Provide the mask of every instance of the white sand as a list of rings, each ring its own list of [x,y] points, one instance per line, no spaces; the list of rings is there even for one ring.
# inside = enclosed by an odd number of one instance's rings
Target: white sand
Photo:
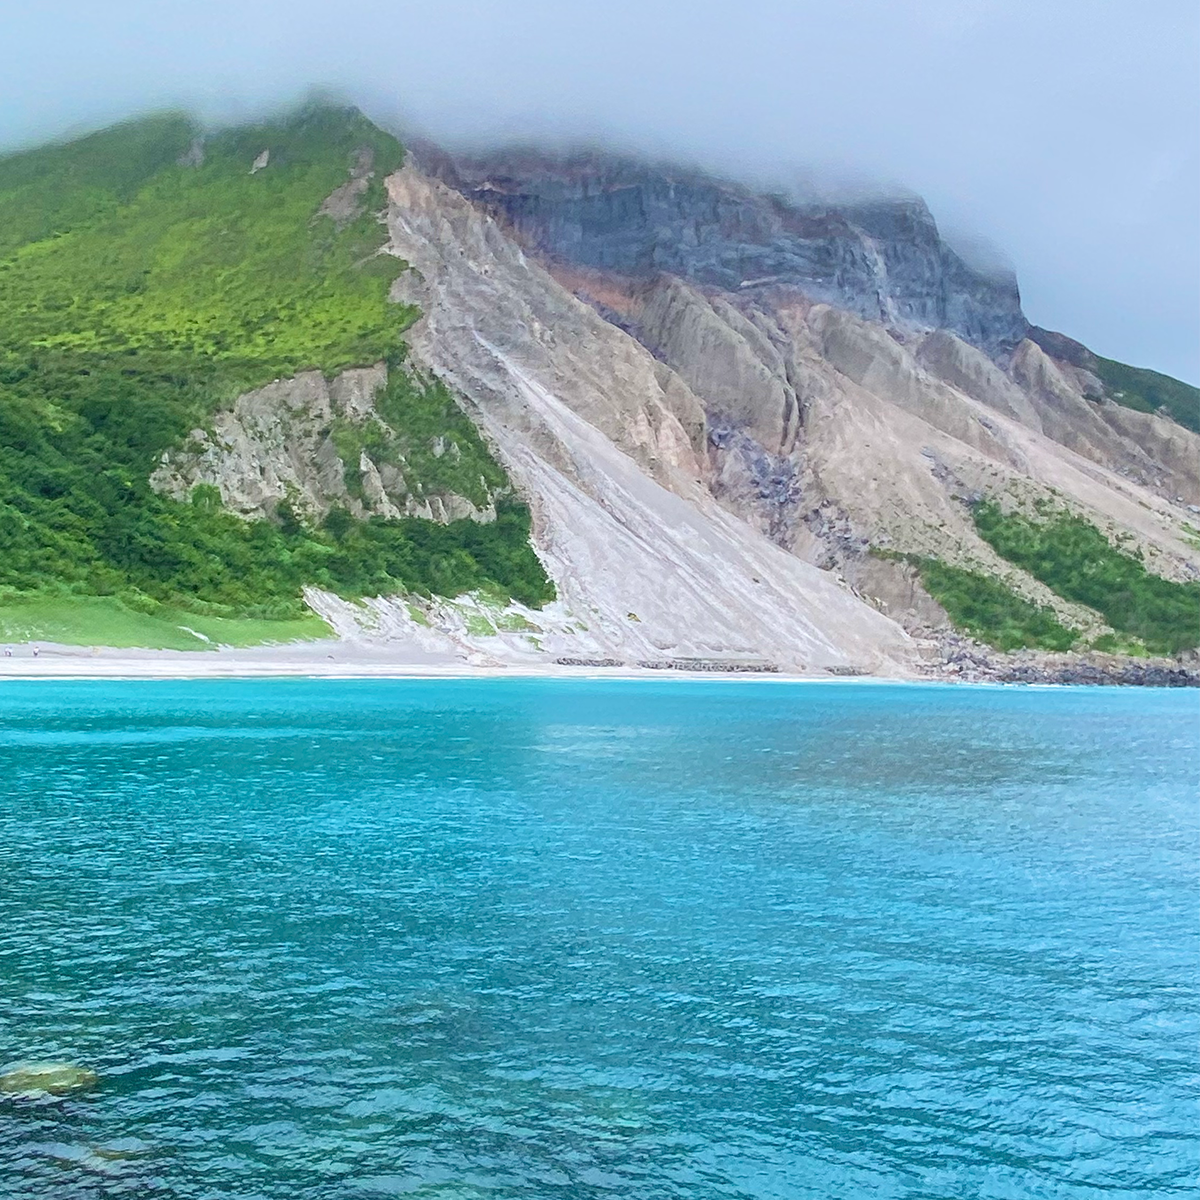
[[[326,640],[317,642],[195,652],[136,648],[84,647],[45,643],[10,645],[11,655],[0,656],[0,679],[184,679],[289,677],[312,678],[499,678],[540,677],[646,679],[832,680],[838,678],[820,670],[810,673],[735,673],[646,668],[631,664],[614,667],[568,666],[546,659],[537,662],[508,665],[473,663],[459,657],[426,653],[412,647],[371,645],[341,640]]]

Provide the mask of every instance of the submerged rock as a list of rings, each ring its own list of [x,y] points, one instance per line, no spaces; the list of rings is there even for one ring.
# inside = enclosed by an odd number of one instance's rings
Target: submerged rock
[[[71,1064],[58,1062],[32,1062],[20,1064],[0,1076],[0,1094],[26,1098],[37,1098],[45,1096],[64,1096],[88,1090],[98,1084],[98,1075],[92,1070]]]

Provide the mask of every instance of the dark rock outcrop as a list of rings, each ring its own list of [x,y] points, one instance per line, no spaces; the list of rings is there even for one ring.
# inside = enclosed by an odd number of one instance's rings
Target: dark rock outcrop
[[[562,156],[510,152],[454,159],[418,151],[423,164],[504,223],[537,253],[577,266],[643,277],[663,272],[730,292],[784,286],[894,328],[947,329],[998,357],[1013,350],[1029,329],[1012,274],[987,274],[967,264],[942,240],[932,215],[920,199],[881,200],[850,205],[800,204],[691,171],[652,166],[632,159],[592,152]]]
[[[931,677],[966,682],[1108,686],[1163,687],[1200,687],[1200,668],[1192,655],[1186,660],[1135,660],[1105,655],[1050,654],[1034,651],[1020,651],[1010,655],[995,652],[961,638],[952,636],[943,640],[941,661],[927,666],[924,671]]]
[[[1030,326],[1026,336],[1051,357],[1071,366],[1093,372],[1097,369],[1097,356],[1083,344],[1064,334],[1037,326]]]

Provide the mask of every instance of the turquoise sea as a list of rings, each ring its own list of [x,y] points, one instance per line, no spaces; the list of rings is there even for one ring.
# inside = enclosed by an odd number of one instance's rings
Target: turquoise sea
[[[101,1083],[86,1096],[36,1101],[0,1096],[0,1196],[27,1198],[562,1198],[1060,1198],[1073,1200],[1197,1196],[1200,708],[1195,692],[739,682],[433,681],[275,681],[0,683],[0,1070],[22,1059],[61,1059],[96,1069]]]

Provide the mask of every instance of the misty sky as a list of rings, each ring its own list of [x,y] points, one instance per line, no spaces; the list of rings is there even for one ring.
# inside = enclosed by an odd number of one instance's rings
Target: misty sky
[[[247,116],[300,95],[312,84],[339,89],[378,119],[401,120],[441,140],[600,139],[778,184],[808,176],[836,182],[872,182],[922,193],[945,229],[992,243],[1016,269],[1029,319],[1078,337],[1100,353],[1200,383],[1200,5],[1191,0],[715,0],[423,0],[34,0],[0,0],[0,147],[99,125],[151,107],[184,104],[214,118]]]

